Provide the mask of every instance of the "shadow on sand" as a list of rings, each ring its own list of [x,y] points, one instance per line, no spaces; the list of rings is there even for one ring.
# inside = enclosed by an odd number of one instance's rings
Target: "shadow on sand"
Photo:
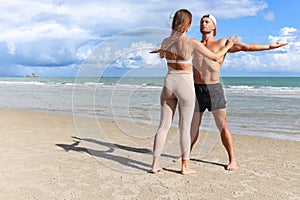
[[[220,166],[224,168],[226,171],[227,166],[228,165],[214,162],[206,161],[204,160],[191,158],[190,160],[192,161],[204,163],[214,165]]]
[[[142,154],[153,155],[152,150],[145,148],[140,148],[122,145],[120,144],[105,142],[93,139],[87,138],[81,138],[72,136],[73,142],[72,144],[57,144],[55,145],[63,149],[67,152],[71,151],[82,152],[89,154],[89,155],[112,161],[124,166],[143,171],[149,172],[151,165],[131,158],[127,156],[122,156],[113,154],[115,150],[122,150]],[[79,145],[81,141],[89,142],[95,144],[100,146],[98,147],[107,147],[107,150],[98,150],[84,147],[80,147]],[[200,162],[224,167],[226,170],[227,165],[192,158],[191,161]],[[180,173],[180,171],[175,170],[171,169],[163,168],[166,172],[167,171],[175,173]],[[167,154],[163,154],[160,156],[174,159],[177,157]]]
[[[135,153],[151,155],[152,157],[152,150],[146,148],[142,148],[132,147],[114,143],[105,142],[93,139],[87,138],[81,138],[72,136],[73,142],[72,144],[57,144],[55,145],[65,150],[66,152],[70,151],[83,152],[89,154],[89,155],[98,157],[104,159],[116,162],[117,163],[131,168],[149,172],[151,165],[131,158],[127,156],[122,156],[112,153],[116,150],[122,150]],[[99,145],[99,147],[106,147],[109,149],[105,150],[98,150],[84,147],[80,147],[79,145],[81,141],[83,141]],[[162,156],[167,157],[175,158],[176,157],[172,156],[166,154],[162,154]]]

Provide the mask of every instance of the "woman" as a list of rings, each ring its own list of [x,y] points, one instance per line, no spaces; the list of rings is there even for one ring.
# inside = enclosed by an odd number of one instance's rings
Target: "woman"
[[[193,83],[192,68],[192,53],[196,50],[212,60],[216,61],[226,53],[229,48],[233,45],[237,37],[236,36],[232,37],[228,40],[228,44],[217,53],[213,53],[197,40],[192,38],[187,38],[186,33],[191,25],[192,15],[187,9],[181,9],[176,12],[173,19],[171,35],[162,41],[161,49],[155,50],[149,53],[160,53],[160,58],[166,58],[168,67],[168,73],[165,78],[164,85],[161,95],[161,115],[160,124],[154,140],[153,155],[153,160],[151,172],[154,173],[158,172],[162,170],[159,163],[159,158],[162,152],[169,129],[170,129],[176,107],[178,102],[179,108],[179,121],[180,141],[180,145],[182,157],[182,161],[181,174],[187,174],[196,173],[194,169],[189,168],[188,163],[190,155],[190,129],[195,103],[195,95]]]

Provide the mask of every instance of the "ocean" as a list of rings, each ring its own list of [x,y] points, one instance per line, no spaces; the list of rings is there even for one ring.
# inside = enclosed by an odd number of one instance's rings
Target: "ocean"
[[[50,78],[37,77],[33,78],[25,77],[2,77],[0,80],[0,107],[33,111],[71,115],[75,117],[93,117],[109,119],[130,121],[134,123],[142,123],[146,125],[158,125],[160,114],[160,107],[159,100],[164,78],[160,77],[84,77],[78,78],[64,77]],[[286,77],[287,78],[273,77],[259,77],[255,78],[245,77],[233,77],[235,78],[223,77],[222,81],[225,90],[227,102],[227,119],[230,131],[235,134],[243,134],[289,140],[300,141],[300,78]],[[206,112],[201,127],[202,130],[217,130],[211,113]],[[176,127],[178,123],[178,111],[175,113],[173,126]]]

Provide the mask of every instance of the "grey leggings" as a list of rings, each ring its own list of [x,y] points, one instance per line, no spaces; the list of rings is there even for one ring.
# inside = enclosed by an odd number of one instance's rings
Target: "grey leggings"
[[[161,154],[166,140],[167,134],[171,126],[176,107],[178,102],[179,108],[179,121],[180,141],[180,145],[182,157],[183,160],[188,160],[190,156],[190,143],[191,145],[190,131],[191,123],[194,110],[195,100],[195,94],[193,82],[193,78],[192,73],[182,70],[169,70],[167,75],[165,78],[164,86],[161,95],[161,109],[160,124],[155,136],[153,152],[155,157],[159,157]]]

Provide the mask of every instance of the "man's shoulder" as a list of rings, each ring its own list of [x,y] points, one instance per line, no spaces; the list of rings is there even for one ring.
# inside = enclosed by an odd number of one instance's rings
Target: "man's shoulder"
[[[220,38],[222,39],[218,39],[217,42],[220,43],[224,44],[225,45],[228,39],[226,38]]]
[[[225,46],[227,42],[227,38],[223,38],[215,40],[212,44],[214,47],[219,47],[220,48]]]

